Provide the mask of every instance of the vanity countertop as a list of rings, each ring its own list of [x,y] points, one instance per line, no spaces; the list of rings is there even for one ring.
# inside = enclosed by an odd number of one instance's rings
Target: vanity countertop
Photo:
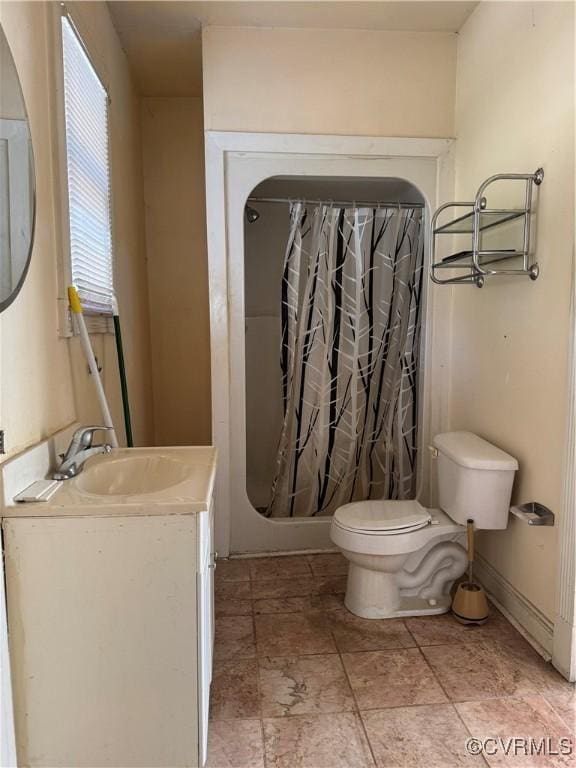
[[[211,446],[191,447],[119,448],[106,455],[99,455],[87,461],[85,467],[76,477],[62,482],[62,486],[48,502],[6,504],[0,515],[5,518],[44,517],[63,517],[154,516],[191,514],[207,509],[212,496],[216,472],[217,450]]]

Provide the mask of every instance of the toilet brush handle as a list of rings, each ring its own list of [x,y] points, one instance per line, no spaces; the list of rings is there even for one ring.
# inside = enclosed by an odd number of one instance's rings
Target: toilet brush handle
[[[471,519],[467,519],[467,545],[468,561],[471,563],[474,559],[474,521]]]

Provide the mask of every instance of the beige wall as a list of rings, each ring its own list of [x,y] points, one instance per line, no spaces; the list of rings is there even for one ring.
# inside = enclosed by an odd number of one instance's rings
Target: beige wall
[[[207,27],[203,33],[205,129],[211,130],[256,131],[393,136],[449,137],[453,135],[456,41],[456,35],[449,33],[415,33],[354,30],[280,29]]]
[[[57,252],[54,239],[53,190],[49,88],[47,68],[48,47],[45,10],[40,4],[6,3],[0,5],[0,19],[13,54],[19,74],[29,114],[35,155],[37,208],[35,242],[29,274],[18,298],[0,317],[0,422],[6,434],[8,455],[13,454],[51,434],[74,419],[75,412],[68,343],[57,338]]]
[[[204,177],[204,157],[202,100],[197,97],[143,98],[142,112],[145,201],[153,365],[155,442],[160,445],[205,444],[210,442],[211,428],[210,399],[210,361]]]
[[[109,90],[111,102],[109,110],[112,205],[114,240],[115,283],[122,327],[134,440],[136,445],[145,445],[153,443],[153,419],[148,290],[145,233],[140,114],[140,100],[132,80],[128,63],[112,23],[106,2],[75,2],[67,6],[88,48],[95,67]],[[103,375],[116,428],[123,434],[123,419],[114,336],[107,335],[95,338],[95,349],[103,368]],[[93,385],[76,338],[72,343],[72,355],[79,421],[85,422],[100,418]]]
[[[545,179],[539,194],[535,253],[542,272],[535,284],[524,278],[503,278],[486,284],[482,290],[469,286],[454,288],[451,428],[472,430],[517,456],[521,467],[515,487],[515,502],[538,500],[560,514],[562,458],[565,435],[569,296],[574,244],[574,27],[572,3],[481,3],[459,34],[456,112],[456,199],[470,199],[483,179],[498,172],[533,172],[539,165],[545,168]],[[508,531],[481,535],[480,553],[509,582],[550,619],[554,616],[557,551],[556,528],[532,528],[512,517]]]
[[[55,4],[3,2],[0,17],[18,68],[30,119],[35,155],[37,192],[36,236],[29,275],[18,298],[0,317],[0,422],[6,433],[8,457],[45,438],[74,421],[100,421],[92,386],[76,340],[58,338],[57,298],[62,289],[59,279],[61,244],[55,108],[57,104],[51,67],[54,62],[52,14]],[[138,102],[130,80],[128,67],[104,3],[72,4],[71,11],[111,92],[111,145],[117,287],[122,316],[136,440],[144,444],[152,439],[152,422],[147,297],[141,185]],[[96,340],[117,425],[122,424],[117,371],[112,336]]]

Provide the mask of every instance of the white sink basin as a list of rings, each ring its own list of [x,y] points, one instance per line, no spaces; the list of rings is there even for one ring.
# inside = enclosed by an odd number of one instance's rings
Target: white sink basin
[[[58,490],[47,503],[7,503],[3,509],[3,517],[106,516],[170,515],[187,514],[205,510],[211,502],[216,472],[216,449],[210,446],[164,446],[158,447],[118,448],[108,453],[96,455],[87,460],[78,475],[61,482]],[[0,465],[0,480],[2,474],[1,470],[9,464]]]
[[[120,458],[109,458],[103,461],[89,461],[75,480],[76,488],[83,493],[102,496],[131,496],[156,493],[181,483],[190,477],[194,468],[190,464],[165,455],[133,455]]]

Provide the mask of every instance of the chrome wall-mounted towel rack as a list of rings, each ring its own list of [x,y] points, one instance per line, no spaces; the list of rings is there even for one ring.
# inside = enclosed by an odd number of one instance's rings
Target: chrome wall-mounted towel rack
[[[438,207],[431,220],[431,279],[438,284],[474,284],[482,288],[485,278],[503,275],[527,275],[533,280],[537,279],[539,272],[538,263],[531,262],[530,251],[531,217],[533,213],[533,185],[540,186],[544,177],[544,171],[541,167],[533,174],[500,174],[489,177],[480,186],[473,202],[450,202]],[[525,182],[524,208],[488,208],[485,194],[489,186],[500,181]],[[523,221],[522,247],[483,249],[482,244],[482,233],[518,219]],[[440,235],[465,235],[471,235],[471,247],[438,259],[436,238]],[[467,213],[442,224],[437,221],[442,213],[452,208],[470,208]],[[509,263],[515,259],[521,259],[521,266],[513,267]],[[448,274],[443,270],[451,270]]]

